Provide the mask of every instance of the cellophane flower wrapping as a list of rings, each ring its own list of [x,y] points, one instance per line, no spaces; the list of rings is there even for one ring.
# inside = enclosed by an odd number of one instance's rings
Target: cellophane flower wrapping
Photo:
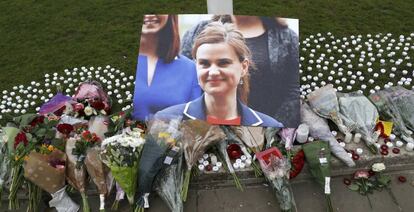
[[[231,126],[231,128],[240,140],[250,149],[255,153],[260,151],[264,148],[265,140],[265,128],[261,127],[240,126]]]
[[[109,110],[111,107],[111,100],[107,94],[104,90],[100,83],[96,81],[89,80],[80,84],[77,88],[73,97],[74,100],[80,102],[86,99],[91,100],[97,101],[101,101],[104,105],[104,110],[110,111]]]
[[[293,144],[295,140],[296,134],[296,129],[294,128],[282,128],[279,132],[280,138],[281,136],[282,144],[283,142],[285,144],[285,148],[288,152],[289,151],[293,148]]]
[[[267,180],[271,185],[274,190],[280,206],[281,211],[294,211],[295,205],[294,197],[291,191],[288,176],[289,178],[290,169],[291,167],[289,161],[284,157],[279,157],[271,154],[268,161],[262,159],[258,159],[263,172]]]
[[[137,195],[138,196],[137,203],[135,210],[138,211],[144,208],[149,208],[149,204],[148,197],[151,192],[155,178],[163,166],[164,161],[167,153],[175,144],[181,135],[179,128],[182,117],[171,117],[159,116],[153,118],[148,125],[147,133],[145,139],[146,140],[141,154],[141,158],[139,163],[138,174],[139,172]]]
[[[396,104],[392,99],[391,96],[392,90],[390,89],[385,89],[383,90],[378,91],[375,93],[370,95],[369,98],[374,104],[377,108],[379,113],[382,120],[390,120],[393,122],[394,130],[395,134],[400,135],[405,141],[410,142],[414,142],[412,138],[411,139],[411,134],[409,130],[405,124]]]
[[[304,144],[302,147],[304,151],[307,163],[308,163],[311,174],[316,182],[321,186],[324,191],[328,207],[328,211],[333,212],[333,208],[332,203],[330,196],[331,192],[330,185],[331,168],[330,165],[331,157],[329,145],[325,142],[319,140]]]
[[[181,190],[183,186],[184,180],[184,175],[183,158],[184,156],[181,148],[175,152],[175,155],[171,155],[173,159],[170,165],[166,165],[160,172],[157,176],[155,183],[155,189],[157,193],[163,200],[167,205],[172,212],[182,212],[184,207],[183,202],[181,195]]]
[[[57,111],[66,105],[66,103],[74,103],[75,101],[69,96],[64,95],[61,93],[57,93],[55,96],[46,103],[45,103],[40,107],[39,114],[44,115],[46,115],[50,113],[53,113]]]
[[[93,116],[89,121],[88,125],[88,129],[91,133],[95,133],[97,136],[103,140],[105,138],[105,134],[108,130],[108,121],[109,121],[107,116],[99,115],[97,116]]]
[[[207,150],[210,147],[224,139],[225,135],[218,125],[211,125],[204,121],[200,120],[185,120],[181,125],[181,129],[183,136],[181,142],[184,153],[186,163],[187,167],[184,180],[183,193],[183,200],[186,201],[188,187],[190,180],[191,170],[192,168]]]
[[[9,170],[10,166],[10,159],[8,153],[8,144],[9,136],[7,131],[6,133],[6,129],[1,129],[0,134],[0,197],[2,196],[2,192],[6,183],[8,179]],[[10,136],[15,137],[15,134]],[[1,202],[3,201],[0,201],[0,208],[1,206]],[[17,133],[19,131],[16,131],[16,135]]]
[[[320,116],[324,118],[332,120],[338,127],[341,132],[345,134],[349,134],[351,130],[345,126],[340,116],[340,111],[339,104],[337,98],[336,92],[334,89],[332,83],[314,91],[307,96],[308,101],[312,109]]]
[[[401,86],[395,86],[397,87],[393,87],[389,88],[390,92],[390,99],[392,103],[394,103],[406,126],[413,131],[414,131],[414,106],[413,108],[414,102],[414,91],[410,90],[407,89]]]
[[[145,141],[143,131],[137,128],[130,130],[126,130],[121,134],[116,135],[108,138],[103,141],[102,146],[102,159],[104,163],[108,166],[111,171],[114,178],[117,183],[127,195],[128,200],[131,205],[134,203],[135,194],[137,189],[138,172],[138,168],[140,157]]]
[[[66,178],[68,182],[70,185],[81,193],[83,206],[83,211],[86,212],[90,211],[90,210],[86,194],[86,179],[87,175],[86,170],[84,165],[78,166],[78,158],[72,153],[77,141],[75,138],[69,138],[66,142],[66,146],[65,150],[67,157]]]
[[[315,114],[306,102],[302,102],[301,107],[301,122],[305,124],[309,127],[309,132],[312,137],[322,140],[329,143],[330,148],[333,154],[348,166],[351,167],[355,166],[355,162],[348,155],[344,148],[340,146],[336,139],[332,134],[328,124],[327,120]]]
[[[363,95],[358,93],[354,93],[342,94],[338,93],[339,98],[340,112],[341,110],[340,116],[344,123],[348,128],[352,128],[354,132],[360,133],[365,141],[367,146],[369,147],[371,151],[375,152],[376,148],[374,145],[378,138],[375,134],[375,130],[376,122],[379,118],[379,114],[376,108],[368,98]]]

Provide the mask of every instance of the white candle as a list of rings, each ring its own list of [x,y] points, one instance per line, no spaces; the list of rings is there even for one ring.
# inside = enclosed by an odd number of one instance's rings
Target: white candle
[[[248,160],[247,158],[245,162],[246,166],[246,167],[250,167],[252,163],[252,161],[249,157]]]
[[[339,144],[341,147],[345,147],[347,145],[343,142],[339,142]]]
[[[207,154],[203,154],[203,157],[204,159],[208,159],[209,155]]]
[[[205,165],[200,164],[199,166],[198,164],[198,169],[201,171],[203,171],[205,167],[203,166]]]
[[[197,160],[199,161],[198,162],[201,164],[205,161],[203,160],[205,159],[201,158]]]
[[[244,164],[243,162],[239,164],[240,169],[244,169],[246,167],[245,162]]]
[[[218,172],[219,171],[219,167],[215,166],[211,169],[215,172]]]
[[[213,155],[210,156],[211,160],[211,164],[215,166],[218,161],[217,158],[217,156]]]
[[[352,133],[348,132],[346,133],[345,134],[344,142],[346,143],[350,143],[352,139]]]
[[[361,139],[362,135],[360,133],[356,133],[354,137],[354,141],[355,143],[359,143]]]
[[[242,164],[242,160],[240,159],[236,159],[236,163],[240,164],[241,162]]]
[[[396,146],[398,147],[402,147],[404,143],[402,141],[398,140],[397,142],[396,140]]]
[[[406,148],[404,148],[408,151],[413,151],[414,145],[414,143],[407,143]]]
[[[361,148],[357,148],[356,150],[357,154],[361,155],[363,153],[363,149]]]
[[[386,145],[390,148],[391,148],[395,145],[391,142],[387,142]]]
[[[245,161],[247,159],[246,155],[242,155],[241,158],[242,161]]]
[[[216,166],[220,168],[221,166],[222,168],[222,162],[218,162],[217,161]]]
[[[237,170],[237,169],[241,168],[240,167],[238,163],[234,163],[233,166],[233,168]]]
[[[389,139],[392,141],[394,141],[396,137],[396,135],[394,134],[390,134]]]

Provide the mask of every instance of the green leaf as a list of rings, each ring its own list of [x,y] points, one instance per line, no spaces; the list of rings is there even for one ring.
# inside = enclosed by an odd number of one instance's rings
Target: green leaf
[[[360,187],[359,185],[352,183],[354,184],[349,185],[348,188],[353,191],[358,191]]]

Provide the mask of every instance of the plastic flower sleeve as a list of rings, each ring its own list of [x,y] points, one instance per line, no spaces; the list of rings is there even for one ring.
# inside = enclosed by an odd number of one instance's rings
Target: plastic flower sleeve
[[[181,197],[181,191],[183,184],[183,176],[184,172],[183,165],[183,153],[180,149],[177,154],[174,158],[174,160],[171,165],[166,166],[158,175],[155,184],[155,189],[159,195],[167,205],[172,212],[183,212],[183,201]]]
[[[183,133],[182,141],[181,141],[187,167],[184,180],[183,192],[182,197],[185,202],[186,200],[191,171],[192,168],[202,156],[206,152],[207,148],[215,144],[224,139],[226,135],[224,133],[219,126],[215,125],[211,125],[204,121],[200,120],[187,120],[182,123],[181,129]]]
[[[395,131],[394,129],[395,134],[400,135],[405,141],[410,142],[414,142],[411,136],[410,130],[407,128],[399,112],[397,107],[393,101],[391,100],[390,95],[391,90],[389,89],[384,89],[386,90],[382,90],[370,95],[369,98],[374,104],[376,106],[381,117],[381,119],[390,120],[394,123]]]
[[[296,129],[294,128],[282,128],[279,132],[279,134],[282,140],[285,144],[285,149],[289,151],[290,150],[292,149],[294,141],[295,141],[296,133]]]
[[[355,166],[355,162],[348,155],[344,148],[340,146],[336,139],[332,134],[328,125],[328,121],[316,115],[306,102],[302,102],[301,109],[301,115],[302,123],[306,124],[309,128],[310,135],[315,138],[328,142],[331,149],[332,153],[348,166],[351,167]]]
[[[88,173],[95,184],[100,195],[100,211],[104,210],[105,201],[105,196],[109,193],[108,191],[107,180],[107,176],[109,172],[108,168],[104,165],[100,157],[100,147],[96,146],[87,150],[87,152],[86,157],[84,162]]]
[[[392,87],[388,90],[392,91],[390,94],[391,102],[394,103],[398,110],[406,126],[412,130],[414,130],[414,106],[413,108],[414,102],[414,91],[406,89],[405,88],[400,86],[395,86],[397,87]]]
[[[266,149],[270,148],[274,142],[278,142],[279,138],[280,137],[276,136],[278,131],[280,130],[279,128],[275,128],[267,127],[265,130],[264,135],[266,139],[267,143],[266,141]]]
[[[378,112],[375,106],[366,97],[361,94],[353,93],[349,94],[340,94],[339,101],[341,113],[340,115],[346,126],[352,126],[355,132],[360,133],[365,141],[367,146],[375,153],[376,149],[374,145],[378,137],[375,133],[375,126],[379,116]]]
[[[88,129],[91,133],[95,133],[99,136],[98,137],[102,139],[102,140],[105,139],[105,134],[108,130],[108,121],[109,121],[107,116],[103,116],[99,115],[101,116],[94,116],[89,120]]]
[[[70,96],[63,95],[62,93],[57,93],[54,97],[40,107],[39,114],[44,115],[51,113],[53,113],[58,110],[62,108],[67,103],[74,103],[74,102]]]
[[[78,205],[74,202],[72,200],[68,195],[66,192],[66,185],[59,190],[54,193],[51,194],[52,198],[53,199],[49,201],[49,206],[51,207],[55,207],[58,212],[77,212],[79,209],[79,205]]]
[[[262,127],[258,127],[240,126],[231,126],[231,128],[241,141],[254,152],[258,152],[262,150],[264,146],[265,141],[265,136],[264,131],[266,130]]]
[[[333,121],[338,127],[341,132],[345,134],[349,137],[351,130],[346,127],[341,119],[339,114],[340,110],[339,105],[337,98],[336,92],[334,89],[332,84],[329,84],[319,89],[314,91],[307,96],[310,105],[314,111],[320,116]],[[350,138],[346,138],[346,140],[350,140]]]
[[[5,132],[1,132],[0,135],[0,197],[2,196],[3,186],[4,186],[8,176],[9,170],[8,172],[9,168],[10,161],[8,156],[7,145],[8,137]],[[0,208],[1,206],[1,200],[0,202]]]

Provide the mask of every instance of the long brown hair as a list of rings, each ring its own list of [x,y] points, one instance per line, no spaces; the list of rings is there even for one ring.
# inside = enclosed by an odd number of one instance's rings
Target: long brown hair
[[[237,55],[240,62],[242,62],[246,59],[251,61],[251,53],[245,42],[243,36],[240,31],[236,30],[233,24],[225,24],[218,22],[213,22],[208,24],[204,30],[198,35],[194,43],[192,51],[192,57],[196,59],[196,53],[198,48],[203,44],[221,43],[225,43],[229,45],[233,48]],[[244,103],[247,104],[248,100],[249,91],[249,72],[247,69],[247,72],[241,79],[243,83],[239,85],[237,91],[239,99]]]
[[[178,19],[177,15],[168,15],[168,19],[166,24],[159,32],[158,38],[157,55],[158,57],[163,59],[165,63],[169,63],[174,60],[175,57],[179,54],[180,42],[178,26]]]

